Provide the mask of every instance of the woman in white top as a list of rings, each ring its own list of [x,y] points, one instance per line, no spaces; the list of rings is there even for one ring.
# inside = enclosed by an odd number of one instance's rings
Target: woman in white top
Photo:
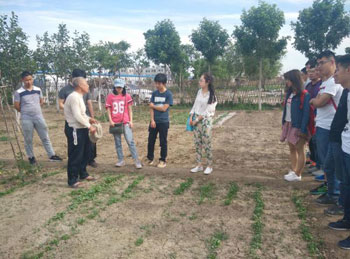
[[[212,166],[211,132],[212,128],[212,120],[214,116],[217,103],[217,99],[215,95],[213,83],[213,76],[208,73],[204,73],[200,78],[199,82],[200,88],[197,94],[195,102],[191,110],[190,115],[190,125],[194,126],[194,139],[196,151],[196,156],[197,166],[190,171],[194,173],[198,172],[203,171],[202,160],[202,149],[204,148],[206,154],[207,160],[207,167],[204,172],[205,174],[209,174],[213,171]]]

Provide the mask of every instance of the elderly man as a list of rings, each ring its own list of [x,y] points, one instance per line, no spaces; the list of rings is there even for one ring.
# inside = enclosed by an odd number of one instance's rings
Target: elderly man
[[[59,105],[62,110],[64,109],[64,105],[65,101],[69,95],[73,92],[74,92],[74,88],[71,83],[69,83],[59,91]],[[95,161],[97,154],[96,144],[89,141],[89,147],[90,153],[89,157],[88,164],[89,165],[93,167],[97,167],[97,163]],[[89,117],[94,118],[94,114],[90,91],[88,93],[83,96],[83,98],[86,108],[86,113]],[[82,77],[86,78],[86,73],[84,70],[78,69],[74,69],[72,72],[72,79],[76,78],[77,77]],[[67,134],[68,125],[66,121],[65,124],[65,134]]]
[[[89,86],[83,77],[77,77],[73,79],[72,84],[74,88],[74,92],[69,95],[66,100],[64,106],[64,112],[65,118],[68,124],[67,132],[66,133],[68,145],[68,164],[67,168],[68,178],[68,185],[73,188],[77,188],[82,186],[81,182],[77,180],[86,180],[90,181],[95,179],[87,173],[86,168],[88,163],[89,151],[89,130],[91,134],[95,134],[96,128],[90,124],[96,123],[95,119],[91,118],[86,115],[86,107],[84,103],[83,97],[89,90]]]

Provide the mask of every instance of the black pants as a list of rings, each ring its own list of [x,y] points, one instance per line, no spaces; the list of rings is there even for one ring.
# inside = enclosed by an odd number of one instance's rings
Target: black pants
[[[156,128],[152,128],[149,126],[148,148],[148,150],[147,158],[152,161],[154,158],[154,148],[158,132],[159,134],[160,144],[161,150],[160,155],[160,159],[158,160],[166,162],[167,152],[167,138],[169,126],[169,122],[165,123],[156,123]]]
[[[89,138],[88,139],[89,153],[88,160],[88,164],[93,163],[91,162],[95,162],[94,161],[97,156],[97,148],[96,143],[91,142]],[[65,134],[67,138],[67,131],[69,127],[67,121],[65,121]]]
[[[89,164],[93,162],[94,162],[94,161],[97,156],[97,148],[96,143],[91,142],[89,138],[89,155],[88,164]]]
[[[88,163],[89,153],[89,141],[88,130],[87,128],[81,129],[76,129],[76,143],[74,143],[74,129],[68,126],[64,128],[67,139],[68,147],[68,164],[67,168],[68,180],[68,185],[72,186],[77,182],[79,178],[84,179],[89,176],[86,169]]]
[[[310,140],[309,142],[310,158],[313,161],[317,163],[317,152],[316,139],[314,135]]]

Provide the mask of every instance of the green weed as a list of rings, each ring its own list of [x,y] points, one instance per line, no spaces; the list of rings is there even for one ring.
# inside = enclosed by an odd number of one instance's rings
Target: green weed
[[[207,257],[209,259],[213,259],[217,258],[217,251],[216,251],[220,246],[222,242],[228,239],[228,234],[222,231],[216,231],[206,242],[207,250],[208,248],[209,253]]]
[[[213,194],[214,194],[215,184],[213,183],[208,183],[208,184],[201,186],[199,192],[200,190],[200,198],[198,202],[199,205],[203,203],[203,202],[206,198],[208,199],[212,198]]]
[[[138,246],[142,245],[144,241],[142,237],[139,238],[135,241],[135,245]]]
[[[185,191],[186,190],[190,188],[193,183],[193,179],[192,178],[188,178],[185,182],[181,183],[179,187],[175,189],[173,193],[176,195],[179,195],[184,193]]]
[[[229,190],[226,196],[226,198],[224,202],[225,207],[226,206],[230,205],[233,199],[237,196],[237,192],[239,191],[239,187],[238,186],[235,182],[231,182],[230,185]]]
[[[262,221],[262,217],[264,208],[264,202],[262,196],[262,191],[263,187],[259,185],[258,185],[257,189],[254,193],[253,197],[255,202],[255,207],[252,218],[253,220],[252,228],[253,232],[253,236],[250,245],[249,255],[253,258],[258,258],[256,251],[261,248],[262,242],[262,232],[264,225]]]

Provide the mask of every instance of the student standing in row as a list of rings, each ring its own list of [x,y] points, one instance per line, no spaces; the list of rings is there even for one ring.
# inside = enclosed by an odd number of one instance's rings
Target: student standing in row
[[[284,74],[284,78],[286,82],[287,89],[286,99],[282,119],[282,130],[281,141],[287,141],[290,149],[291,171],[283,177],[287,181],[301,181],[301,175],[305,166],[305,145],[310,138],[310,134],[307,127],[309,122],[309,112],[310,108],[309,104],[310,96],[307,92],[304,93],[302,76],[300,70],[292,70]]]
[[[147,157],[149,165],[154,165],[154,148],[156,139],[159,132],[160,145],[161,149],[159,162],[157,166],[159,168],[166,168],[167,148],[167,140],[169,125],[169,107],[173,105],[173,96],[171,92],[166,88],[167,78],[165,74],[159,73],[154,78],[155,85],[157,89],[152,94],[149,107],[150,107],[150,113],[151,121],[149,127],[148,148],[148,152]]]
[[[346,102],[347,100],[347,119],[346,124],[341,134],[341,143],[342,153],[339,154],[341,159],[343,163],[343,169],[340,175],[338,173],[336,177],[339,177],[341,190],[341,195],[343,198],[343,203],[344,215],[342,219],[336,222],[329,223],[329,228],[336,230],[350,230],[350,95],[347,95]],[[337,58],[337,69],[334,77],[336,82],[342,85],[344,88],[343,92],[349,92],[350,88],[350,55],[348,54]],[[350,249],[350,236],[344,240],[338,242],[339,246],[344,249]],[[343,93],[341,101],[343,101]]]
[[[335,83],[333,78],[336,68],[335,57],[334,53],[328,50],[323,52],[318,56],[317,65],[317,70],[319,71],[322,81],[318,96],[310,100],[310,105],[313,105],[317,109],[316,122],[316,138],[318,157],[318,161],[320,164],[321,168],[326,174],[328,191],[315,200],[321,204],[336,204],[339,196],[339,182],[336,178],[334,170],[327,169],[325,164],[327,155],[332,157],[337,154],[337,144],[330,143],[330,135],[331,125],[334,118],[343,89],[340,85]]]
[[[120,79],[116,79],[114,82],[113,92],[107,96],[106,105],[106,109],[107,109],[110,127],[114,127],[118,123],[122,123],[123,130],[123,134],[128,145],[133,159],[134,159],[136,168],[141,170],[142,165],[139,159],[135,143],[133,139],[133,135],[132,131],[133,127],[133,118],[132,107],[133,101],[130,95],[126,93],[125,84],[124,80]],[[117,151],[118,161],[116,164],[117,167],[121,167],[125,165],[124,155],[123,154],[121,138],[121,134],[117,133],[114,133],[115,146]]]
[[[23,86],[14,93],[14,106],[17,111],[21,113],[21,125],[24,137],[25,149],[27,156],[29,160],[30,164],[36,164],[36,159],[33,150],[33,133],[35,129],[38,134],[50,160],[51,161],[63,161],[60,157],[56,155],[53,149],[48,133],[48,128],[42,113],[41,107],[43,104],[43,99],[42,92],[40,88],[33,85],[33,79],[32,74],[27,71],[23,71],[21,75]]]
[[[199,83],[200,88],[198,92],[193,106],[190,112],[190,125],[194,126],[194,139],[196,151],[196,158],[197,166],[191,169],[192,173],[203,171],[202,158],[202,149],[204,148],[206,154],[207,162],[207,166],[205,170],[204,169],[204,174],[208,174],[212,173],[213,169],[212,165],[213,163],[212,148],[212,128],[213,118],[215,114],[215,109],[217,104],[217,100],[215,95],[213,81],[214,80],[212,75],[208,73],[204,73],[200,78]]]

